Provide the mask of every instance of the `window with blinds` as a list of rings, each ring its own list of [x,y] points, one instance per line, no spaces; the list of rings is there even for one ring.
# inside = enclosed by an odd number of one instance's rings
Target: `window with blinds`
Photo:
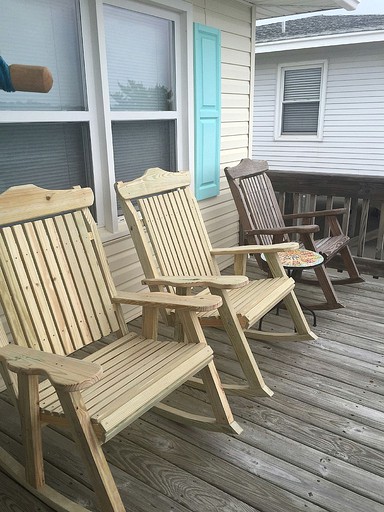
[[[114,157],[115,179],[125,181],[135,179],[150,167],[161,167],[167,170],[176,170],[176,126],[178,116],[175,89],[175,23],[172,19],[155,16],[149,13],[134,11],[111,5],[103,4],[104,18],[111,120]]]
[[[187,80],[188,63],[184,57],[188,54],[187,30],[191,30],[189,20],[191,13],[190,6],[170,9],[153,2],[126,0],[0,0],[0,42],[1,56],[9,65],[14,63],[49,67],[53,77],[53,88],[46,94],[0,91],[0,193],[12,186],[31,183],[46,189],[66,189],[76,185],[91,186],[95,193],[98,224],[111,232],[119,232],[118,212],[113,187],[114,181],[135,179],[148,168],[156,166],[175,171],[178,166],[188,167],[189,149],[189,127],[188,110],[190,86]]]
[[[3,58],[10,64],[44,65],[49,68],[53,76],[53,87],[48,94],[17,91],[13,93],[0,92],[0,193],[12,186],[32,183],[45,189],[67,189],[77,185],[84,186],[93,186],[93,175],[90,154],[90,140],[87,98],[85,90],[81,32],[79,32],[80,12],[77,0],[15,0],[11,1],[0,0],[0,44]]]
[[[279,119],[278,136],[311,136],[319,138],[321,130],[321,119],[324,76],[324,63],[315,63],[317,64],[304,66],[290,67],[284,66],[280,68],[280,78],[281,82],[279,106],[280,112]]]

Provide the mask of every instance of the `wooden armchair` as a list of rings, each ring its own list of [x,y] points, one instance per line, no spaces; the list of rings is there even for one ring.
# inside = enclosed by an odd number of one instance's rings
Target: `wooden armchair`
[[[334,283],[341,284],[363,281],[359,273],[348,246],[349,237],[342,232],[337,216],[344,213],[345,209],[324,210],[283,215],[280,209],[270,180],[267,174],[268,166],[267,161],[244,159],[237,166],[225,168],[225,173],[239,214],[241,227],[246,241],[250,244],[258,243],[267,245],[289,241],[289,235],[296,233],[300,236],[301,243],[306,249],[321,253],[324,258],[324,264],[313,268],[318,281],[312,281],[301,277],[298,280],[312,284],[317,282],[321,287],[325,297],[325,302],[307,305],[311,309],[334,309],[343,307],[338,300],[331,280],[325,268],[328,262],[337,254],[341,255],[345,268],[350,277],[346,279],[338,279]],[[319,226],[312,223],[314,218],[327,217],[330,229],[330,236],[320,239],[314,239],[314,234],[319,231]],[[303,219],[303,225],[285,226],[285,220]],[[261,267],[263,267],[261,260],[255,255]]]
[[[154,405],[164,414],[179,421],[232,433],[240,433],[241,429],[234,420],[214,366],[212,350],[207,344],[196,314],[216,309],[222,303],[218,296],[188,297],[167,293],[137,293],[117,292],[114,287],[96,225],[88,209],[94,200],[92,190],[79,188],[63,191],[50,191],[28,185],[9,189],[0,196],[0,279],[1,301],[14,342],[9,345],[4,329],[0,331],[0,369],[10,395],[20,414],[25,458],[25,469],[0,446],[0,467],[51,507],[59,511],[82,512],[86,510],[45,484],[43,463],[41,430],[46,424],[70,429],[89,473],[101,512],[124,512],[124,507],[102,450],[102,445]],[[213,417],[204,417],[183,412],[159,402],[199,371],[212,405]],[[178,321],[186,333],[187,343],[157,340],[157,313],[160,307],[178,311]],[[122,314],[121,303],[141,305],[143,309],[143,334],[129,333]],[[83,359],[68,357],[91,343],[97,343],[94,351]]]
[[[224,248],[212,248],[197,202],[189,187],[190,177],[188,172],[167,172],[156,168],[147,170],[143,177],[130,182],[116,184],[116,190],[146,278],[144,282],[155,292],[165,287],[181,295],[191,294],[193,288],[203,289],[198,296],[206,296],[210,292],[221,297],[224,302],[219,309],[197,314],[203,326],[225,327],[247,381],[246,385],[224,385],[225,390],[235,393],[269,395],[273,394],[263,380],[243,330],[248,337],[263,340],[300,340],[317,339],[310,329],[294,294],[294,281],[285,274],[276,252],[298,247],[291,243],[265,247],[255,246]],[[251,282],[244,275],[221,276],[215,255],[234,255],[237,261],[236,267],[241,267],[249,252],[264,252],[273,277]],[[296,331],[280,333],[257,331],[251,327],[276,305],[283,300],[292,318]],[[173,326],[177,320],[172,312],[164,311],[164,320]],[[195,378],[194,384],[199,385]]]

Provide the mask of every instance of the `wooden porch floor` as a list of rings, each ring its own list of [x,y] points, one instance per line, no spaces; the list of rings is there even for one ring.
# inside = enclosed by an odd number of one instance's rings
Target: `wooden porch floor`
[[[366,283],[337,287],[338,295],[347,308],[335,311],[318,312],[317,340],[305,343],[282,343],[250,342],[267,384],[275,391],[274,397],[247,399],[230,396],[230,402],[237,420],[245,430],[239,438],[181,426],[150,412],[104,446],[127,511],[193,512],[296,512],[300,511],[369,512],[384,512],[384,327],[383,313],[384,281],[367,278]],[[57,431],[46,429],[44,435],[48,482],[93,510],[92,493],[72,441]],[[4,474],[0,473],[0,512],[47,512],[51,510],[21,488]],[[20,455],[20,440],[17,416],[9,404],[5,393],[0,393],[0,444]],[[216,353],[216,363],[219,369],[232,376],[238,376],[238,368],[224,334],[216,329],[207,329],[206,333]],[[174,400],[204,409],[204,395],[185,387],[174,395]],[[272,313],[264,320],[263,328],[267,329],[289,324],[284,311],[278,316]],[[302,301],[321,294],[316,287],[297,285],[297,294]]]

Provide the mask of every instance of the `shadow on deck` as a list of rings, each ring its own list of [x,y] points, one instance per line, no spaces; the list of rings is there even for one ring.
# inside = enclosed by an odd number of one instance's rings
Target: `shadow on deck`
[[[311,342],[280,343],[250,342],[267,384],[276,392],[272,398],[252,398],[230,397],[231,408],[244,431],[239,438],[181,426],[149,412],[104,446],[127,511],[194,512],[296,512],[301,511],[384,512],[384,324],[383,314],[384,281],[368,278],[365,283],[337,287],[337,291],[346,308],[335,311],[319,311],[316,332],[320,338]],[[91,502],[92,496],[73,442],[57,431],[45,428],[44,437],[50,483],[92,510],[97,510]],[[0,473],[0,512],[47,512],[51,510],[26,492],[4,474]],[[0,444],[20,456],[20,440],[17,416],[7,401],[5,393],[0,393]],[[216,363],[225,378],[239,377],[239,369],[223,332],[215,329],[207,329],[206,334],[216,353]],[[174,400],[189,404],[194,408],[204,409],[204,395],[186,386],[174,394]],[[289,322],[283,310],[278,317],[272,312],[263,321],[263,329],[278,329]],[[297,285],[297,294],[304,303],[321,292],[315,287]]]

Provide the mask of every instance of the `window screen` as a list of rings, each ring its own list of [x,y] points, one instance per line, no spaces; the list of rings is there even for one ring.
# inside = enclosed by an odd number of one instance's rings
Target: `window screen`
[[[174,48],[173,21],[108,5],[104,5],[107,58],[111,110],[142,111],[167,111],[174,110]]]
[[[53,85],[48,94],[42,94],[17,91],[13,93],[6,93],[0,94],[0,110],[36,110],[65,111],[70,110],[79,111],[86,110],[86,102],[83,84],[82,44],[78,29],[80,20],[78,0],[0,0],[0,43],[1,55],[8,65],[15,64],[35,65],[48,67],[53,77]]]

